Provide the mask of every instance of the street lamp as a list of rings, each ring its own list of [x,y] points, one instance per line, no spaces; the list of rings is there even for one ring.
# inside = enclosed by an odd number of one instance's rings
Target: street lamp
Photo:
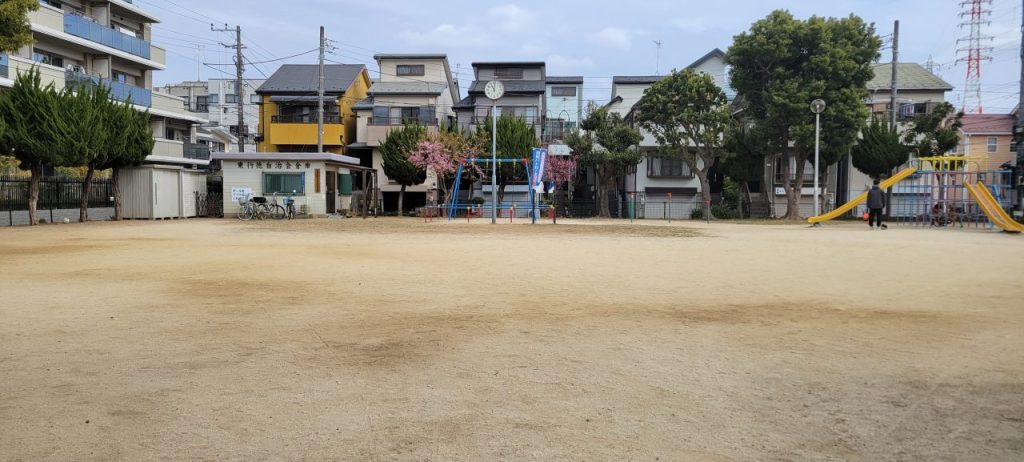
[[[815,99],[811,104],[811,110],[815,115],[816,119],[815,132],[815,147],[813,195],[814,216],[819,216],[821,211],[819,205],[819,176],[820,146],[820,116],[826,107],[825,101],[821,99]],[[800,179],[801,183],[804,180]]]

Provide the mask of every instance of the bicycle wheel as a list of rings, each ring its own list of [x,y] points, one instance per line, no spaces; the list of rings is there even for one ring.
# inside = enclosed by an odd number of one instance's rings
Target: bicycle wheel
[[[250,205],[246,204],[239,207],[237,214],[237,219],[244,221],[250,221],[253,217],[253,211]]]
[[[266,204],[258,204],[256,207],[256,211],[255,215],[257,219],[264,219],[270,217],[270,207]]]
[[[270,206],[270,217],[275,220],[283,220],[286,216],[286,212],[284,207],[280,205],[275,204]]]

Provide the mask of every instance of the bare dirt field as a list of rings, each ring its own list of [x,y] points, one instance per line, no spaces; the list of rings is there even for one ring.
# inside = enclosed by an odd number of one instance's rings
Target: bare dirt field
[[[887,460],[1024,461],[1024,237],[989,232],[894,228],[884,232],[849,223],[811,230],[803,226],[586,222],[550,226],[423,223],[410,219],[244,223],[228,220],[63,225],[0,230],[0,460],[580,460]]]

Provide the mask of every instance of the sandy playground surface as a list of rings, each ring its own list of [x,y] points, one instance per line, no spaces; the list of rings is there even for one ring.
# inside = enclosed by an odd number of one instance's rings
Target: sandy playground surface
[[[109,223],[0,230],[0,460],[712,460],[1024,460],[1024,237],[988,232],[896,228],[875,233],[856,223],[811,230],[802,226],[654,223],[631,227],[621,222],[547,226],[420,223],[415,218],[248,223],[227,220]]]

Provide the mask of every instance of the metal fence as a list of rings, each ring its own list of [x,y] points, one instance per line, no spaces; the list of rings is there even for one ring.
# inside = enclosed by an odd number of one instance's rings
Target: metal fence
[[[195,192],[197,217],[219,218],[223,217],[223,192],[211,192],[203,193]]]
[[[46,218],[51,222],[67,215],[66,210],[79,210],[81,203],[83,178],[57,177],[48,177],[40,180],[37,208],[40,217]],[[29,200],[29,179],[22,177],[0,176],[0,223],[6,222],[9,227],[19,223],[24,219],[15,219],[27,213]],[[88,199],[89,208],[101,208],[105,209],[113,207],[113,181],[109,179],[94,179]]]

